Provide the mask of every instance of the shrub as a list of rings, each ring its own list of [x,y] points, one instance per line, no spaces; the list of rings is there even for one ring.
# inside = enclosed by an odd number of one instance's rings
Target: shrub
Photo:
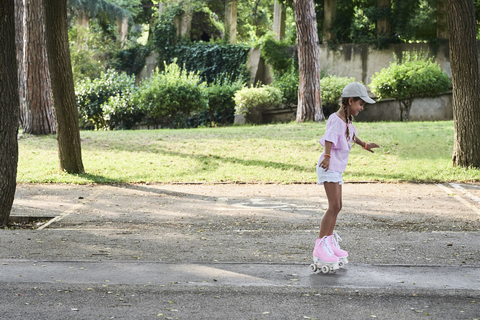
[[[343,88],[350,83],[355,82],[355,78],[340,77],[334,76],[329,76],[324,78],[320,80],[321,92],[322,106],[324,115],[327,117],[338,109],[339,102]]]
[[[283,94],[282,103],[287,106],[290,105],[297,105],[298,101],[298,97],[299,75],[298,66],[295,60],[292,57],[290,60],[290,66],[287,71],[286,71],[281,74],[276,72],[274,76],[275,79],[271,86],[278,88]],[[328,76],[327,69],[323,69],[320,76],[322,80],[323,79]],[[323,87],[321,87],[322,103],[324,103],[323,92]]]
[[[255,108],[260,112],[264,109],[270,107],[275,106],[280,104],[282,100],[282,92],[277,88],[270,86],[264,86],[262,87],[257,87],[243,88],[235,93],[235,110],[237,114],[247,115]]]
[[[290,53],[288,52],[290,47],[293,47],[287,40],[279,41],[275,40],[273,33],[268,33],[260,39],[261,51],[261,55],[267,64],[272,66],[274,71],[276,75],[281,76],[285,73],[289,72],[291,65],[294,60],[294,52]],[[296,68],[298,71],[298,64]]]
[[[88,78],[78,82],[75,87],[77,105],[80,116],[85,124],[92,123],[96,130],[104,129],[109,130],[116,128],[130,128],[134,125],[133,121],[141,117],[140,111],[131,103],[131,96],[136,89],[134,77],[123,73],[118,73],[110,69],[107,73],[102,72],[99,78],[92,80]]]
[[[100,76],[101,72],[105,70],[104,63],[103,64],[99,54],[104,51],[99,41],[98,34],[93,33],[84,28],[74,26],[69,30],[70,48],[70,52],[74,82],[75,83],[81,80],[89,78],[96,78]]]
[[[327,104],[338,104],[341,97],[341,94],[344,87],[349,84],[355,82],[355,78],[351,77],[352,78],[344,77],[338,77],[334,75],[321,79],[321,94],[322,104],[326,105]]]
[[[448,90],[450,86],[450,79],[433,60],[433,58],[428,58],[428,53],[421,52],[403,52],[402,57],[402,62],[399,61],[395,55],[395,62],[391,63],[389,67],[384,69],[380,72],[376,72],[371,81],[370,86],[372,92],[380,98],[393,98],[399,100],[400,104],[400,121],[404,120],[408,121],[412,102],[415,97],[432,97]]]
[[[233,81],[231,76],[227,75],[219,76],[206,88],[206,92],[208,100],[208,106],[207,110],[209,115],[209,119],[211,123],[226,124],[233,123],[235,111],[235,104],[234,95],[238,90],[242,89],[243,84],[240,78],[234,81]]]
[[[289,71],[284,73],[280,75],[279,74],[275,75],[275,81],[270,85],[280,90],[283,94],[282,103],[286,105],[297,105],[298,101],[298,90],[299,80],[298,67],[296,70],[292,67]]]
[[[188,118],[192,112],[204,110],[207,106],[207,100],[205,94],[205,83],[202,82],[198,73],[190,72],[180,68],[175,61],[169,65],[165,64],[165,70],[161,72],[157,69],[149,79],[145,80],[135,94],[134,101],[145,114],[155,125],[159,124],[163,126],[174,127],[174,123],[180,118]]]
[[[149,46],[145,46],[140,44],[135,44],[129,48],[121,50],[116,51],[113,56],[113,58],[110,62],[110,67],[120,72],[123,71],[127,72],[128,75],[136,75],[140,73],[145,65],[146,59],[153,49]]]

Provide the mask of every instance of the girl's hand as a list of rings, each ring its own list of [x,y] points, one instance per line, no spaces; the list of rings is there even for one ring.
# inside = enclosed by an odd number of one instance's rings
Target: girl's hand
[[[320,163],[319,165],[320,167],[325,169],[326,172],[329,168],[330,157],[326,156],[328,157],[324,157],[324,158]]]
[[[371,152],[374,153],[374,151],[370,149],[376,148],[380,148],[379,147],[377,144],[373,143],[368,143],[367,146],[366,150]]]

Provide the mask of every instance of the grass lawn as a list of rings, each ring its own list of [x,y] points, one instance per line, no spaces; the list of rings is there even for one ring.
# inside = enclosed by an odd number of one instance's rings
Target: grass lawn
[[[87,174],[72,175],[58,171],[57,143],[54,136],[26,136],[19,140],[19,161],[17,181],[21,183],[125,183],[148,182],[275,182],[284,183],[316,181],[315,165],[323,149],[318,141],[324,133],[326,123],[285,124],[254,126],[240,126],[178,130],[99,131],[81,131],[83,163]],[[381,147],[373,154],[358,146],[353,147],[344,177],[344,181],[427,182],[452,181],[480,181],[480,169],[453,168],[451,159],[454,131],[452,121],[436,122],[393,122],[355,123],[359,137],[364,141],[378,143]]]

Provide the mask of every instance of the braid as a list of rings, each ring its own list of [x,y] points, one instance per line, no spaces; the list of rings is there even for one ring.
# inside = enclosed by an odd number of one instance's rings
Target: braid
[[[347,97],[343,98],[342,97],[341,104],[343,108],[345,119],[347,124],[346,133],[346,140],[349,141],[350,139],[350,135],[349,128],[348,124],[352,122],[353,121],[353,117],[352,115],[348,115],[348,111],[349,101],[350,98],[345,98]],[[361,99],[357,97],[353,97],[353,98],[355,102],[359,100]],[[353,141],[355,141],[355,135],[353,138]]]
[[[350,140],[349,129],[348,125],[349,123],[350,117],[347,116],[347,108],[348,102],[347,104],[343,104],[343,108],[346,121],[347,121],[346,136],[346,140],[348,141]]]

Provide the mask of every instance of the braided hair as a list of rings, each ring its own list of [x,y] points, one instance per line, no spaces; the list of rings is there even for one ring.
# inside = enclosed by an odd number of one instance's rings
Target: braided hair
[[[353,116],[352,115],[348,115],[348,113],[347,109],[349,105],[349,101],[350,97],[343,97],[345,98],[341,98],[341,104],[344,114],[346,121],[347,126],[346,131],[346,140],[350,142],[350,138],[349,125],[353,120]],[[362,98],[356,97],[352,97],[355,102],[361,99]],[[355,141],[355,134],[353,137],[353,141]]]

